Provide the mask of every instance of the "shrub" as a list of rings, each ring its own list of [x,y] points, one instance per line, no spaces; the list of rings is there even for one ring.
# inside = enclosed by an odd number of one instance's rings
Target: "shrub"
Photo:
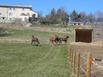
[[[4,36],[9,34],[8,33],[6,29],[2,28],[0,28],[0,36]]]

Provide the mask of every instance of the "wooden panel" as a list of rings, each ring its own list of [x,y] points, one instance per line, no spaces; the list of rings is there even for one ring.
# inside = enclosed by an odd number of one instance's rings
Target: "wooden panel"
[[[76,35],[75,40],[77,42],[86,42],[88,43],[92,42],[92,31],[94,30],[90,29],[76,29],[76,31],[75,29],[76,33],[75,37]]]

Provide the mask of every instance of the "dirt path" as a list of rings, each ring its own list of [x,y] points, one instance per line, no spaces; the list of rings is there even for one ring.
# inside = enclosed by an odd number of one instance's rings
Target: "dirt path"
[[[30,40],[24,39],[12,38],[0,38],[0,42],[6,42],[19,43],[30,43],[32,41]]]

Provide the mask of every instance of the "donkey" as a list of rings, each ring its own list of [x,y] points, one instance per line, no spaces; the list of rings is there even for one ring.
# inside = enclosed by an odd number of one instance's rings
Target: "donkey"
[[[33,35],[32,36],[31,45],[36,45],[37,47],[40,43],[38,38]]]

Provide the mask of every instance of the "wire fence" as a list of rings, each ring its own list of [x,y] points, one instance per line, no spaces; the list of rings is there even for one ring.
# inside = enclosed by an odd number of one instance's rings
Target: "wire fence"
[[[69,64],[70,64],[72,68],[72,72],[74,76],[74,77],[99,77],[97,76],[95,76],[94,73],[94,69],[97,68],[95,69],[99,68],[97,69],[102,68],[103,70],[103,66],[98,64],[95,60],[95,57],[94,59],[92,55],[89,51],[88,54],[87,56],[86,56],[82,54],[80,54],[80,52],[73,51],[71,47],[70,47],[68,51],[68,54],[69,58],[68,56]],[[100,77],[102,77],[102,76],[98,76]],[[101,61],[103,61],[102,59]]]

